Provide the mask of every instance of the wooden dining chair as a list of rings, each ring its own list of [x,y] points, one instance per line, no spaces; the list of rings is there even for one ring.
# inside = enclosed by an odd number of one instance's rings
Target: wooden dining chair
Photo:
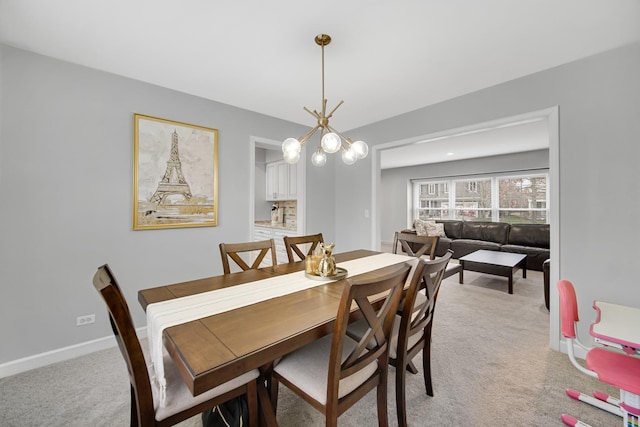
[[[128,369],[130,381],[131,405],[130,426],[170,426],[197,415],[235,397],[246,395],[249,414],[249,422],[252,427],[258,427],[257,379],[260,372],[255,369],[242,374],[223,384],[194,397],[183,380],[169,355],[165,355],[164,364],[165,368],[166,388],[165,404],[161,407],[157,394],[152,388],[150,373],[140,344],[128,306],[119,286],[108,265],[98,267],[93,279],[93,284],[105,301],[113,332]]]
[[[435,259],[435,252],[439,240],[439,236],[419,236],[415,234],[409,233],[396,232],[394,235],[394,241],[392,250],[394,254],[398,253],[399,246],[408,256],[419,257],[425,255],[431,259]]]
[[[389,364],[395,367],[397,417],[399,426],[407,426],[405,389],[406,371],[416,374],[418,371],[411,361],[422,351],[422,360],[424,381],[427,395],[434,397],[430,365],[431,343],[431,336],[435,306],[441,282],[452,254],[450,249],[444,256],[435,260],[427,260],[422,258],[417,266],[411,272],[410,281],[394,323],[394,327],[391,335],[389,349]],[[348,335],[355,339],[359,339],[367,333],[368,326],[359,320],[348,327]]]
[[[276,266],[277,262],[275,244],[273,239],[260,241],[241,243],[219,243],[224,274],[231,273],[229,257],[243,270],[249,270],[259,268],[266,255],[270,252],[271,256],[271,265]],[[255,252],[259,252],[250,267],[240,254],[244,253],[248,255],[251,252]]]
[[[377,273],[369,273],[345,280],[333,333],[283,357],[273,368],[270,386],[273,406],[277,411],[278,384],[283,384],[324,414],[327,426],[336,426],[338,417],[345,411],[373,389],[377,388],[377,409],[379,426],[387,426],[387,391],[388,345],[396,310],[406,281],[414,260]],[[352,305],[356,305],[370,329],[368,334],[357,342],[346,335]],[[387,294],[382,304],[373,306],[368,297],[386,292]]]
[[[400,249],[408,255],[417,257],[426,256],[433,261],[436,257],[436,250],[439,240],[439,236],[421,236],[411,233],[396,232],[394,236],[393,251],[394,255]],[[463,284],[463,269],[461,264],[447,264],[446,270],[444,275],[444,279],[459,274],[459,283]]]
[[[287,253],[289,263],[290,263],[305,259],[307,255],[310,255],[319,243],[324,243],[322,232],[317,234],[302,236],[283,236],[284,243]],[[303,252],[301,248],[297,245],[304,245],[306,244],[310,244],[307,251]],[[299,259],[297,261],[295,255],[297,255]]]

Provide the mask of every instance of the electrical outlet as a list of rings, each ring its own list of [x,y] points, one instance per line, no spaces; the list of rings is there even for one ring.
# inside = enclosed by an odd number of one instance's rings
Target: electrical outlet
[[[76,325],[78,326],[82,326],[96,322],[95,321],[95,314],[90,314],[92,315],[79,316],[77,319]]]

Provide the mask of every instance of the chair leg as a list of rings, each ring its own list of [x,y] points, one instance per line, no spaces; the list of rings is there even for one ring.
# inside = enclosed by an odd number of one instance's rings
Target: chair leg
[[[413,374],[417,374],[418,372],[418,370],[411,360],[406,365],[406,370]]]
[[[382,374],[377,387],[377,401],[378,423],[379,427],[388,427],[387,399],[387,373],[386,369],[383,375]],[[403,371],[402,369],[399,371]]]
[[[425,331],[426,336],[425,339],[423,351],[423,372],[425,384],[426,392],[428,396],[432,397],[434,396],[431,372],[430,356],[431,350],[431,324],[430,324],[427,331]]]
[[[139,423],[138,416],[137,403],[133,386],[131,384],[130,389],[130,423],[131,427],[138,427]]]
[[[260,379],[247,383],[247,391],[246,389],[247,397],[247,401],[249,420],[249,427],[259,427],[259,413],[258,406],[257,385],[256,381]]]
[[[269,389],[271,404],[273,408],[274,413],[277,413],[278,394],[279,390],[279,384],[278,380],[273,377],[273,375],[272,374],[267,382]]]
[[[405,380],[406,374],[406,370],[409,370],[407,363],[407,369],[400,369],[396,368],[396,382],[395,386],[396,390],[396,408],[398,424],[399,427],[407,427],[406,410]]]

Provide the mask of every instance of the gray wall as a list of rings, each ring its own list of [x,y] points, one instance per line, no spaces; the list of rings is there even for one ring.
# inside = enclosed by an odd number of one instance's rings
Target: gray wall
[[[574,282],[585,321],[580,332],[587,336],[588,319],[594,319],[590,303],[596,298],[605,298],[613,302],[640,306],[635,266],[638,253],[638,233],[634,226],[640,209],[638,160],[640,155],[640,42],[508,82],[351,131],[348,136],[355,139],[362,139],[373,145],[387,143],[559,106],[559,228],[559,275]],[[371,163],[357,162],[355,169],[336,164],[336,236],[348,236],[348,247],[371,246],[371,222],[359,214],[364,207],[371,208],[372,200],[370,188]],[[338,185],[347,182],[352,183],[360,189],[354,192],[354,186]]]
[[[91,284],[91,279],[98,265],[109,263],[117,276],[131,307],[137,327],[147,323],[137,300],[137,291],[144,288],[223,273],[217,244],[224,241],[241,241],[250,238],[249,151],[251,135],[277,140],[306,132],[306,127],[144,83],[0,45],[0,85],[2,118],[0,140],[0,195],[2,202],[0,229],[0,275],[2,290],[0,301],[0,364],[6,362],[110,335],[104,304]],[[132,231],[133,112],[219,129],[219,227]],[[77,316],[96,313],[96,324],[80,327],[75,326]],[[327,216],[332,215],[332,208],[327,208]]]
[[[480,158],[398,168],[381,170],[380,192],[383,197],[379,212],[381,221],[381,237],[383,241],[392,242],[394,233],[409,226],[407,222],[407,213],[409,209],[407,187],[410,180],[417,179],[425,179],[468,175],[497,173],[531,169],[547,169],[549,165],[549,155],[548,150],[538,150],[532,151]]]
[[[138,289],[221,273],[217,243],[249,237],[249,141],[251,135],[277,140],[304,134],[309,128],[165,89],[0,45],[0,195],[2,202],[0,229],[0,277],[3,295],[0,299],[0,363],[110,335],[103,304],[89,282],[97,266],[107,261],[118,275],[138,326],[144,325],[144,316],[136,301]],[[591,300],[599,297],[640,307],[634,266],[638,234],[630,227],[640,209],[637,162],[640,157],[640,44],[634,44],[350,131],[349,136],[367,141],[372,146],[558,106],[560,110],[560,204],[558,208],[560,235],[560,275],[576,283],[582,311],[589,310]],[[136,112],[219,129],[220,191],[219,227],[132,232],[132,114]],[[314,168],[307,159],[307,230],[323,232],[327,241],[335,241],[340,251],[371,246],[371,218],[364,217],[364,210],[372,210],[371,157],[346,168],[332,155],[324,168]],[[75,317],[96,312],[96,325],[75,327]]]

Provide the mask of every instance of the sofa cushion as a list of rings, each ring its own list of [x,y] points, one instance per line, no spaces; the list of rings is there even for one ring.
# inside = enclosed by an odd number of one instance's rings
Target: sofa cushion
[[[550,228],[549,224],[512,224],[509,232],[508,243],[511,245],[532,246],[530,247],[549,248],[550,246]]]
[[[450,248],[450,245],[452,241],[453,240],[447,237],[440,237],[436,246],[435,256],[441,257],[445,255]]]
[[[444,230],[447,238],[456,239],[462,238],[462,226],[463,222],[458,220],[436,220],[436,223],[442,223],[444,226]]]
[[[508,239],[509,231],[509,224],[496,222],[463,222],[462,227],[462,239],[479,240],[488,242],[492,242],[500,244],[506,244]]]

